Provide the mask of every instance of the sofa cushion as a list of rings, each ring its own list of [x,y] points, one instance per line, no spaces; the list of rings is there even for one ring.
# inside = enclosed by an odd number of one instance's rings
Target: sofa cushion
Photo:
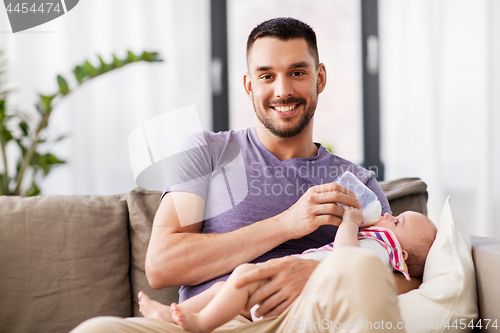
[[[139,291],[143,291],[152,299],[164,304],[170,305],[173,302],[178,302],[178,293],[179,287],[171,287],[158,290],[154,290],[148,283],[145,272],[145,257],[151,234],[153,220],[156,212],[159,207],[161,192],[157,191],[151,191],[140,188],[136,188],[127,195],[127,202],[129,209],[131,252],[131,279],[133,307],[133,316],[143,316],[139,311],[138,304],[137,295]]]
[[[464,332],[471,331],[478,316],[475,274],[471,251],[471,243],[469,234],[464,225],[451,209],[449,197],[445,204],[439,223],[437,236],[429,252],[425,265],[422,283],[420,287],[398,297],[401,313],[404,323],[409,325],[406,332]]]
[[[0,196],[0,320],[2,332],[67,332],[86,319],[101,315],[131,316],[130,285],[128,272],[130,259],[129,240],[127,229],[128,220],[126,203],[123,196],[44,196],[28,198]]]

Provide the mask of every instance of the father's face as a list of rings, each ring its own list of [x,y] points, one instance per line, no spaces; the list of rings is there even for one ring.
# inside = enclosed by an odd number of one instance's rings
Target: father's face
[[[317,69],[313,57],[309,51],[307,43],[302,37],[285,41],[272,37],[264,37],[256,40],[250,51],[248,59],[248,72],[244,78],[245,88],[253,103],[257,117],[270,132],[279,137],[291,137],[299,134],[309,126],[313,126],[310,122],[314,115],[318,99],[318,94],[322,92],[326,83],[326,73],[324,65],[320,64]]]

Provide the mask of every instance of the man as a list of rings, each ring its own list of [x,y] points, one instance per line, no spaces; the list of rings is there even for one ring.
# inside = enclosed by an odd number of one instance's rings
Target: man
[[[241,279],[240,285],[263,279],[270,279],[250,297],[249,303],[256,303],[260,305],[256,315],[268,318],[280,315],[276,321],[266,319],[260,327],[252,326],[255,331],[287,331],[295,319],[314,320],[327,315],[321,311],[312,315],[301,311],[318,302],[322,292],[311,290],[321,283],[321,289],[332,290],[336,285],[333,281],[344,281],[346,277],[331,275],[332,285],[326,285],[321,279],[330,274],[316,273],[306,289],[311,292],[309,299],[299,295],[320,262],[287,256],[332,242],[344,211],[338,204],[361,207],[353,193],[332,181],[344,171],[349,170],[375,192],[382,203],[383,213],[390,212],[388,203],[373,174],[349,162],[329,153],[326,149],[312,140],[314,114],[320,94],[326,86],[326,68],[319,61],[315,33],[309,26],[295,19],[277,18],[262,23],[253,30],[247,41],[247,58],[248,72],[244,77],[244,87],[253,104],[259,123],[253,128],[237,132],[207,133],[195,139],[204,144],[207,160],[194,158],[186,163],[186,168],[211,169],[209,177],[189,177],[182,183],[170,186],[163,197],[155,218],[146,260],[146,272],[149,282],[154,288],[181,285],[181,301],[200,292],[219,280],[224,279],[237,265],[248,262],[266,262],[258,269]],[[392,278],[388,280],[385,271],[378,286],[385,294],[370,302],[368,296],[361,307],[355,300],[346,306],[364,312],[368,303],[383,305],[384,313],[370,312],[370,318],[392,320],[399,319]],[[348,251],[343,258],[331,258],[320,266],[327,270],[334,264],[340,273],[345,268],[357,269],[380,264],[369,256]],[[175,332],[173,325],[136,319],[105,324],[108,332],[111,326],[121,330],[152,332],[160,331]],[[240,157],[244,166],[245,179],[241,186],[249,191],[235,205],[231,171],[228,154]],[[334,309],[327,310],[330,320],[333,313],[342,314],[338,309],[346,309],[342,296],[355,291],[346,284],[345,290],[331,294]],[[217,211],[220,201],[229,196],[233,204],[227,209]],[[397,277],[398,289],[410,287]],[[233,144],[239,147],[237,154],[229,153]],[[104,327],[102,320],[97,327]]]

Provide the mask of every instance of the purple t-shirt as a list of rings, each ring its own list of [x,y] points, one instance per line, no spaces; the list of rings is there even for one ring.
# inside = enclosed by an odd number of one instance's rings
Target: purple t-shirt
[[[169,183],[166,191],[182,191],[194,193],[205,199],[206,205],[202,233],[225,233],[280,214],[291,206],[312,186],[332,182],[345,171],[350,171],[373,191],[378,197],[381,203],[383,213],[390,212],[389,204],[375,177],[375,173],[367,170],[335,155],[318,143],[318,154],[311,158],[297,158],[281,161],[263,146],[253,127],[245,130],[214,133],[205,132],[192,136],[185,148],[186,153],[175,162],[175,170],[171,168]],[[333,241],[338,227],[329,225],[319,227],[316,231],[299,239],[289,240],[252,261],[254,263],[294,254],[299,254],[308,249],[319,247]],[[214,282],[227,280],[228,274],[196,286],[183,286],[180,290],[180,302],[208,289]]]

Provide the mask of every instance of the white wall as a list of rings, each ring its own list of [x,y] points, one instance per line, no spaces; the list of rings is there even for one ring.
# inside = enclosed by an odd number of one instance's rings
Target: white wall
[[[57,91],[56,75],[61,74],[75,83],[71,71],[74,66],[86,60],[98,64],[97,53],[108,61],[113,53],[125,58],[127,49],[138,53],[144,50],[159,52],[165,62],[152,64],[142,63],[130,65],[98,78],[83,86],[57,108],[51,118],[49,131],[55,136],[59,133],[68,133],[70,137],[54,148],[55,152],[68,161],[67,165],[56,168],[42,184],[43,194],[110,194],[128,192],[135,186],[128,154],[127,139],[130,132],[145,121],[165,112],[192,104],[196,105],[204,128],[211,129],[211,94],[209,84],[210,31],[209,26],[209,1],[187,0],[182,1],[150,0],[146,1],[128,0],[83,0],[75,8],[60,18],[23,32],[12,34],[5,11],[0,9],[0,47],[7,52],[9,82],[16,90],[11,101],[20,108],[33,111],[37,92],[48,94]]]

